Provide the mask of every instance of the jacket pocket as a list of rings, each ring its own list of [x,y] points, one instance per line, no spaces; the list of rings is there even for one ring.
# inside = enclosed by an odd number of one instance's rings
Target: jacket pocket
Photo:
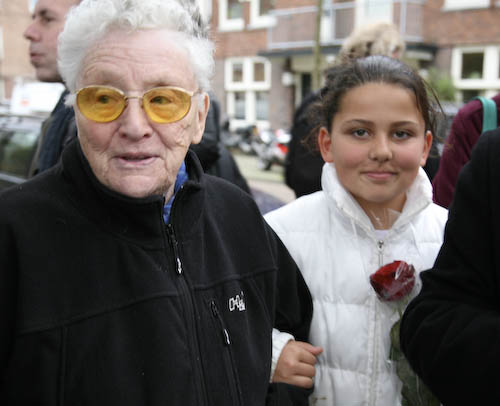
[[[230,334],[216,300],[214,299],[210,299],[208,304],[213,320],[216,333],[220,335],[220,341],[222,349],[222,354],[223,364],[227,374],[229,391],[231,392],[232,402],[233,405],[243,405],[242,396],[240,384],[234,358],[232,344]]]

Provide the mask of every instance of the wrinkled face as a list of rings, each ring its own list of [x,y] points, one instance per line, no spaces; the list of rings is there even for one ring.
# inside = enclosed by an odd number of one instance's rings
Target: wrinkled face
[[[58,82],[62,81],[58,71],[57,62],[57,40],[64,27],[66,15],[71,7],[78,4],[80,0],[37,0],[32,18],[32,23],[28,26],[24,32],[24,37],[30,41],[30,48],[29,48],[31,64],[35,67],[37,79],[46,82]]]
[[[165,124],[159,124],[149,119],[142,107],[142,100],[134,98],[129,100],[124,112],[114,121],[103,123],[94,122],[82,115],[79,109],[75,106],[78,135],[82,149],[94,173],[100,182],[112,190],[131,197],[144,197],[156,194],[164,195],[167,199],[171,196],[177,173],[191,143],[199,142],[203,133],[209,103],[208,94],[197,94],[191,98],[191,108],[184,118],[176,122]],[[182,47],[182,39],[178,34],[164,30],[150,30],[131,33],[115,31],[108,34],[92,48],[84,59],[81,73],[77,82],[77,88],[93,85],[105,85],[117,88],[128,94],[141,94],[152,88],[162,86],[177,86],[193,92],[198,90],[197,85],[187,53]]]
[[[370,83],[349,90],[341,100],[340,109],[334,117],[330,131],[324,128],[320,129],[319,144],[324,161],[334,163],[340,182],[350,192],[367,214],[371,212],[380,213],[381,209],[389,209],[401,211],[406,200],[406,193],[416,177],[420,166],[425,165],[432,141],[431,133],[425,131],[425,123],[417,107],[415,95],[405,88],[394,85],[381,83]]]

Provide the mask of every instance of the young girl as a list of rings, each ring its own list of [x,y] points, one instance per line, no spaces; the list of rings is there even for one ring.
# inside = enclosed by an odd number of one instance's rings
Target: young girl
[[[392,406],[401,404],[401,383],[389,359],[391,326],[400,318],[397,309],[380,300],[370,283],[369,276],[383,265],[399,260],[412,264],[417,272],[431,267],[442,243],[447,211],[432,203],[432,187],[422,167],[426,161],[432,141],[433,113],[423,81],[413,70],[398,60],[381,56],[370,56],[332,69],[327,78],[316,113],[321,119],[318,142],[325,163],[322,174],[322,191],[301,198],[267,215],[266,219],[283,241],[300,268],[313,296],[314,312],[309,340],[312,345],[323,347],[323,352],[317,358],[314,392],[309,399],[311,405],[369,405]],[[308,377],[311,386],[311,358],[316,350],[290,340],[281,352],[275,347],[276,369],[272,380],[298,384]],[[275,331],[275,343],[279,343],[279,333]]]

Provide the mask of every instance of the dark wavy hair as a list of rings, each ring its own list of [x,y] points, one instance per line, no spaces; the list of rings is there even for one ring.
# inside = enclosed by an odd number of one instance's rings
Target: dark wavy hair
[[[344,95],[351,89],[370,83],[382,83],[394,85],[410,90],[415,96],[417,107],[425,121],[425,130],[436,134],[436,122],[438,115],[442,113],[442,108],[434,91],[414,69],[397,59],[385,56],[377,55],[353,60],[348,63],[335,66],[329,69],[326,74],[325,86],[320,91],[319,99],[310,109],[308,113],[310,122],[315,124],[308,140],[308,144],[317,148],[317,135],[320,127],[326,127],[330,132],[335,115],[339,110]]]

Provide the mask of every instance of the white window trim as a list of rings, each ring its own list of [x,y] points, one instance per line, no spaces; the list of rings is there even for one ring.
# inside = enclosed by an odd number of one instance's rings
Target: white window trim
[[[268,120],[256,120],[256,92],[261,91],[268,92],[271,88],[271,65],[270,61],[262,57],[239,57],[235,58],[229,58],[225,60],[225,72],[224,76],[225,86],[225,90],[227,94],[227,113],[229,117],[234,117],[235,113],[235,105],[234,92],[245,92],[245,120],[232,118],[230,124],[231,129],[249,125],[256,124],[260,129],[269,128],[270,124]],[[256,62],[263,62],[265,71],[265,80],[262,82],[254,82],[252,77],[253,73],[253,64]],[[236,83],[232,82],[232,67],[234,63],[243,63],[243,81]]]
[[[380,21],[391,23],[393,22],[393,7],[388,7],[389,13],[383,18],[375,18],[366,15],[365,11],[366,7],[366,0],[356,1],[355,10],[355,27],[357,28],[365,24],[369,23],[382,22]],[[385,3],[384,0],[378,0],[382,3]]]
[[[31,15],[32,12],[33,13],[36,3],[36,0],[28,0],[28,9]]]
[[[500,45],[489,45],[480,47],[476,46],[470,46],[456,47],[452,50],[451,69],[451,75],[457,90],[469,90],[476,89],[483,90],[486,95],[491,94],[491,89],[500,89]],[[483,71],[483,77],[480,79],[465,79],[461,78],[462,68],[462,55],[465,53],[472,53],[475,52],[484,52]]]
[[[0,26],[0,61],[4,60],[4,40],[3,27]]]
[[[243,91],[247,90],[258,91],[266,91],[271,89],[271,63],[266,58],[260,57],[239,57],[237,58],[227,58],[225,61],[225,89],[228,91]],[[262,82],[254,82],[252,77],[253,69],[253,64],[256,62],[260,62],[264,63],[265,73],[265,80]],[[242,82],[232,82],[232,66],[236,63],[241,63],[243,66],[243,78]]]
[[[443,11],[449,11],[464,10],[475,9],[488,8],[490,4],[490,0],[469,0],[464,4],[458,4],[456,0],[445,0],[444,4],[442,8]]]
[[[219,0],[219,27],[218,27],[220,31],[242,31],[244,28],[244,18],[230,19],[227,18],[228,6],[228,0]]]
[[[250,0],[250,23],[248,27],[249,29],[253,29],[268,28],[276,25],[276,20],[274,16],[267,14],[269,15],[260,16],[260,4],[259,0]]]
[[[0,79],[0,101],[1,101],[5,102],[6,98],[5,96],[6,94],[5,85],[5,81],[4,79]]]

